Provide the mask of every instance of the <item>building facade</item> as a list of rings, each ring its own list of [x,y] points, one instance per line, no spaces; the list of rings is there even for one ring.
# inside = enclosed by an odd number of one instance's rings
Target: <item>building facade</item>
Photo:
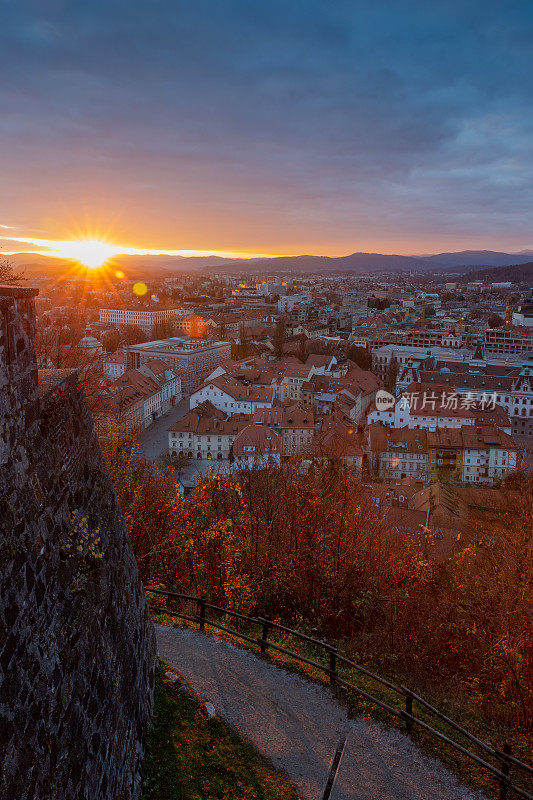
[[[182,392],[189,395],[202,381],[206,376],[222,363],[230,359],[231,353],[231,346],[229,342],[219,341],[210,341],[180,337],[172,337],[168,339],[159,340],[128,346],[127,351],[128,366],[136,369],[153,359],[162,359],[172,368],[181,379]]]
[[[169,428],[169,453],[178,458],[214,460],[220,461],[229,459],[231,448],[236,437],[251,421],[251,415],[235,414],[228,416],[207,401],[191,410]]]
[[[275,396],[275,391],[274,387],[246,385],[228,375],[221,375],[200,386],[190,395],[190,405],[191,409],[207,401],[227,414],[240,413],[252,414],[259,408],[272,408]]]

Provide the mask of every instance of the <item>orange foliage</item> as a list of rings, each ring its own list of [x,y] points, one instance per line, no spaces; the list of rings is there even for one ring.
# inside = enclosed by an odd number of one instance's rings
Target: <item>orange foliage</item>
[[[497,517],[478,518],[465,539],[474,543],[440,565],[427,559],[431,532],[423,528],[415,539],[390,530],[371,492],[345,471],[326,466],[304,471],[297,461],[266,469],[245,470],[232,476],[217,476],[203,482],[185,501],[178,495],[172,471],[143,463],[128,444],[117,442],[108,457],[144,581],[186,593],[206,595],[211,602],[250,614],[312,625],[327,635],[343,640],[365,660],[418,680],[418,684],[448,682],[480,705],[489,718],[499,718],[509,725],[532,729],[533,642],[531,632],[533,527],[531,478],[521,478],[519,502]]]

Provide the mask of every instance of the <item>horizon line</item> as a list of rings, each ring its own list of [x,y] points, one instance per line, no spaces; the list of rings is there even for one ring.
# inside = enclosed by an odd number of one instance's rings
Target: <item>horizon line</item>
[[[455,251],[432,251],[420,253],[378,252],[370,250],[351,250],[343,254],[336,254],[305,252],[279,253],[252,253],[245,251],[234,251],[210,249],[187,249],[141,248],[111,243],[94,236],[60,240],[28,237],[1,236],[6,241],[27,244],[40,249],[14,249],[3,252],[5,256],[30,254],[71,261],[77,261],[76,248],[89,241],[101,243],[108,253],[108,259],[123,256],[166,256],[185,259],[210,257],[234,260],[245,260],[308,257],[333,259],[347,257],[351,255],[372,255],[395,256],[406,258],[423,258],[441,254],[457,252],[499,252],[520,255],[526,254],[530,248],[526,247],[515,251],[506,250],[496,251],[485,248],[471,248]],[[1,226],[5,230],[9,226]]]

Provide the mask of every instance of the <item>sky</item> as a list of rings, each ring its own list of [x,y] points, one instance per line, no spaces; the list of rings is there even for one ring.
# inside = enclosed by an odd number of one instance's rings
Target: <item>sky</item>
[[[262,254],[378,252],[416,253],[475,248],[517,251],[533,246],[533,1],[517,0],[187,0],[0,0],[0,238],[5,252],[43,248],[10,239],[59,240],[90,236],[133,248]]]

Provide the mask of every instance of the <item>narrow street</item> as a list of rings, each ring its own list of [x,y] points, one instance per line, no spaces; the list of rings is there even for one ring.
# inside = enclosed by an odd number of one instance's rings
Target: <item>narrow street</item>
[[[165,415],[159,418],[140,434],[139,439],[143,455],[150,460],[155,461],[168,450],[168,428],[175,422],[185,415],[189,408],[189,398],[186,397]]]

